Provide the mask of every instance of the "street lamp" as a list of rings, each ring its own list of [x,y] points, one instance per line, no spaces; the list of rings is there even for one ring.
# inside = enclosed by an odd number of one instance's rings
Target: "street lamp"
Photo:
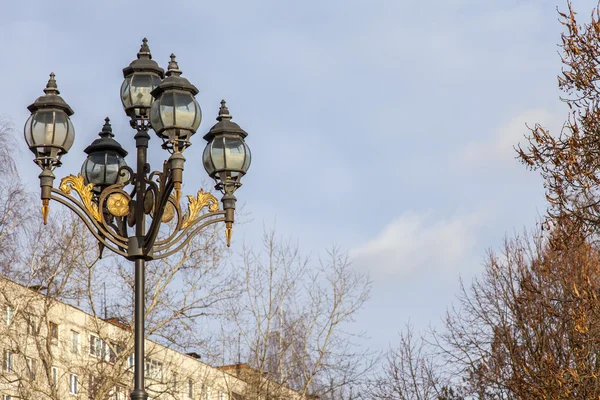
[[[99,134],[100,138],[93,141],[84,151],[88,156],[82,165],[81,172],[84,178],[84,184],[94,184],[93,189],[97,194],[101,194],[103,190],[109,186],[119,183],[126,183],[129,175],[120,173],[120,168],[126,166],[125,158],[128,153],[113,137],[112,128],[110,124],[110,120],[107,116],[104,126]]]
[[[173,53],[166,74],[153,59],[145,38],[135,60],[123,70],[124,78],[120,93],[123,107],[136,134],[136,170],[126,165],[125,158],[127,153],[115,139],[108,117],[98,137],[84,150],[88,156],[82,165],[81,174],[64,177],[57,190],[53,186],[55,168],[61,165],[61,157],[66,154],[73,144],[75,132],[69,117],[74,113],[60,95],[53,72],[42,96],[27,108],[32,112],[24,128],[25,139],[42,171],[40,178],[43,220],[46,225],[50,200],[56,200],[76,213],[99,242],[101,253],[105,247],[135,263],[135,356],[133,400],[145,400],[148,396],[144,384],[144,322],[145,262],[165,258],[179,251],[198,233],[211,224],[225,221],[227,246],[230,242],[236,199],[233,193],[241,186],[240,180],[250,167],[250,151],[244,140],[248,134],[232,121],[226,105],[222,100],[216,123],[203,138],[208,142],[202,156],[205,169],[216,182],[215,188],[222,192],[223,210],[219,210],[218,200],[210,193],[199,190],[196,196],[188,196],[188,207],[184,213],[180,204],[182,176],[185,162],[183,151],[192,144],[190,139],[199,127],[202,114],[195,96],[200,91],[183,76]],[[162,147],[170,153],[168,160],[164,162],[162,171],[150,172],[147,157],[150,128],[163,140]],[[166,238],[156,239],[163,223],[171,222],[173,228]]]

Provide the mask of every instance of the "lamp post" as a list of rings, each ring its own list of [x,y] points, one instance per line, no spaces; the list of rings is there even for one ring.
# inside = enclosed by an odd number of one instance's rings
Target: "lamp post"
[[[188,207],[184,213],[180,204],[182,177],[185,160],[183,153],[201,122],[201,110],[195,98],[199,90],[184,77],[172,53],[166,74],[153,59],[145,38],[135,60],[123,70],[124,80],[121,89],[121,102],[135,132],[136,154],[136,170],[126,165],[125,158],[128,154],[115,139],[108,117],[98,137],[85,151],[88,156],[82,166],[81,174],[63,177],[57,190],[53,186],[55,169],[61,165],[61,157],[67,153],[74,141],[74,129],[69,117],[74,114],[72,108],[60,97],[54,74],[51,74],[43,95],[28,107],[32,114],[24,125],[25,140],[35,156],[34,162],[41,167],[40,181],[43,219],[46,225],[50,200],[55,200],[66,206],[78,215],[98,241],[101,255],[104,247],[135,263],[135,308],[134,315],[135,355],[133,400],[145,400],[148,396],[144,386],[145,286],[145,262],[170,256],[180,250],[199,232],[211,224],[225,222],[227,246],[230,242],[236,201],[234,193],[241,185],[240,180],[249,168],[251,157],[249,149],[244,140],[248,134],[232,121],[226,103],[222,101],[216,123],[204,137],[208,142],[202,156],[203,166],[216,183],[215,188],[222,192],[223,209],[219,210],[218,200],[210,193],[199,190],[195,196],[188,196]],[[146,158],[151,128],[162,141],[162,147],[170,153],[168,160],[164,162],[162,171],[152,172]],[[171,229],[164,237],[157,237],[164,223],[170,223]]]

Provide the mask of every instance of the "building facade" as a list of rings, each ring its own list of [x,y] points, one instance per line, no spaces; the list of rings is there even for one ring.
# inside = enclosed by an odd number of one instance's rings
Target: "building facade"
[[[70,305],[47,296],[41,287],[25,287],[5,279],[0,279],[0,309],[2,317],[0,324],[0,348],[2,352],[2,367],[0,373],[0,391],[3,400],[26,399],[55,400],[66,399],[125,400],[132,389],[133,373],[133,333],[130,327],[115,319],[101,319]],[[292,390],[269,381],[264,377],[248,379],[249,374],[239,375],[240,368],[213,367],[201,361],[196,353],[184,354],[147,339],[145,369],[147,391],[151,399],[205,400],[298,399],[305,398]],[[277,388],[265,394],[259,387]]]

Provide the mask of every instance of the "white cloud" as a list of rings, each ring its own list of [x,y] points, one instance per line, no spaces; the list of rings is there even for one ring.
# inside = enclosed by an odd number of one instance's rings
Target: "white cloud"
[[[514,166],[519,164],[515,162],[516,153],[514,149],[520,142],[523,146],[526,142],[525,136],[529,133],[527,126],[532,127],[537,123],[554,134],[558,134],[563,122],[556,114],[544,109],[534,109],[523,112],[498,128],[493,136],[490,136],[487,141],[478,142],[474,142],[467,144],[460,154],[460,161],[467,164],[498,163],[509,164]]]
[[[350,254],[354,260],[354,265],[358,268],[369,272],[376,281],[387,279],[392,280],[415,274],[432,273],[457,272],[471,265],[475,259],[473,253],[475,248],[477,236],[484,219],[481,213],[475,213],[442,219],[434,219],[431,213],[407,212],[392,221],[378,234],[372,239],[352,250]]]

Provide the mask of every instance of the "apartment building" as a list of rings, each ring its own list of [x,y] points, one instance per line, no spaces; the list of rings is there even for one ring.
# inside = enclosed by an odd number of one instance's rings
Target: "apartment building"
[[[2,367],[0,373],[0,391],[3,400],[24,399],[71,399],[126,400],[132,388],[133,374],[133,333],[129,326],[115,319],[101,319],[70,305],[47,296],[41,287],[26,287],[0,277],[0,348],[2,352]],[[240,374],[240,368],[224,367],[213,367],[201,361],[196,353],[184,354],[148,340],[146,344],[146,359],[145,364],[146,386],[151,399],[203,400],[304,399],[297,392],[268,380],[262,375],[252,374],[253,379],[247,379],[248,374]],[[270,387],[270,393],[265,395],[260,386]],[[251,369],[243,365],[245,372]]]

